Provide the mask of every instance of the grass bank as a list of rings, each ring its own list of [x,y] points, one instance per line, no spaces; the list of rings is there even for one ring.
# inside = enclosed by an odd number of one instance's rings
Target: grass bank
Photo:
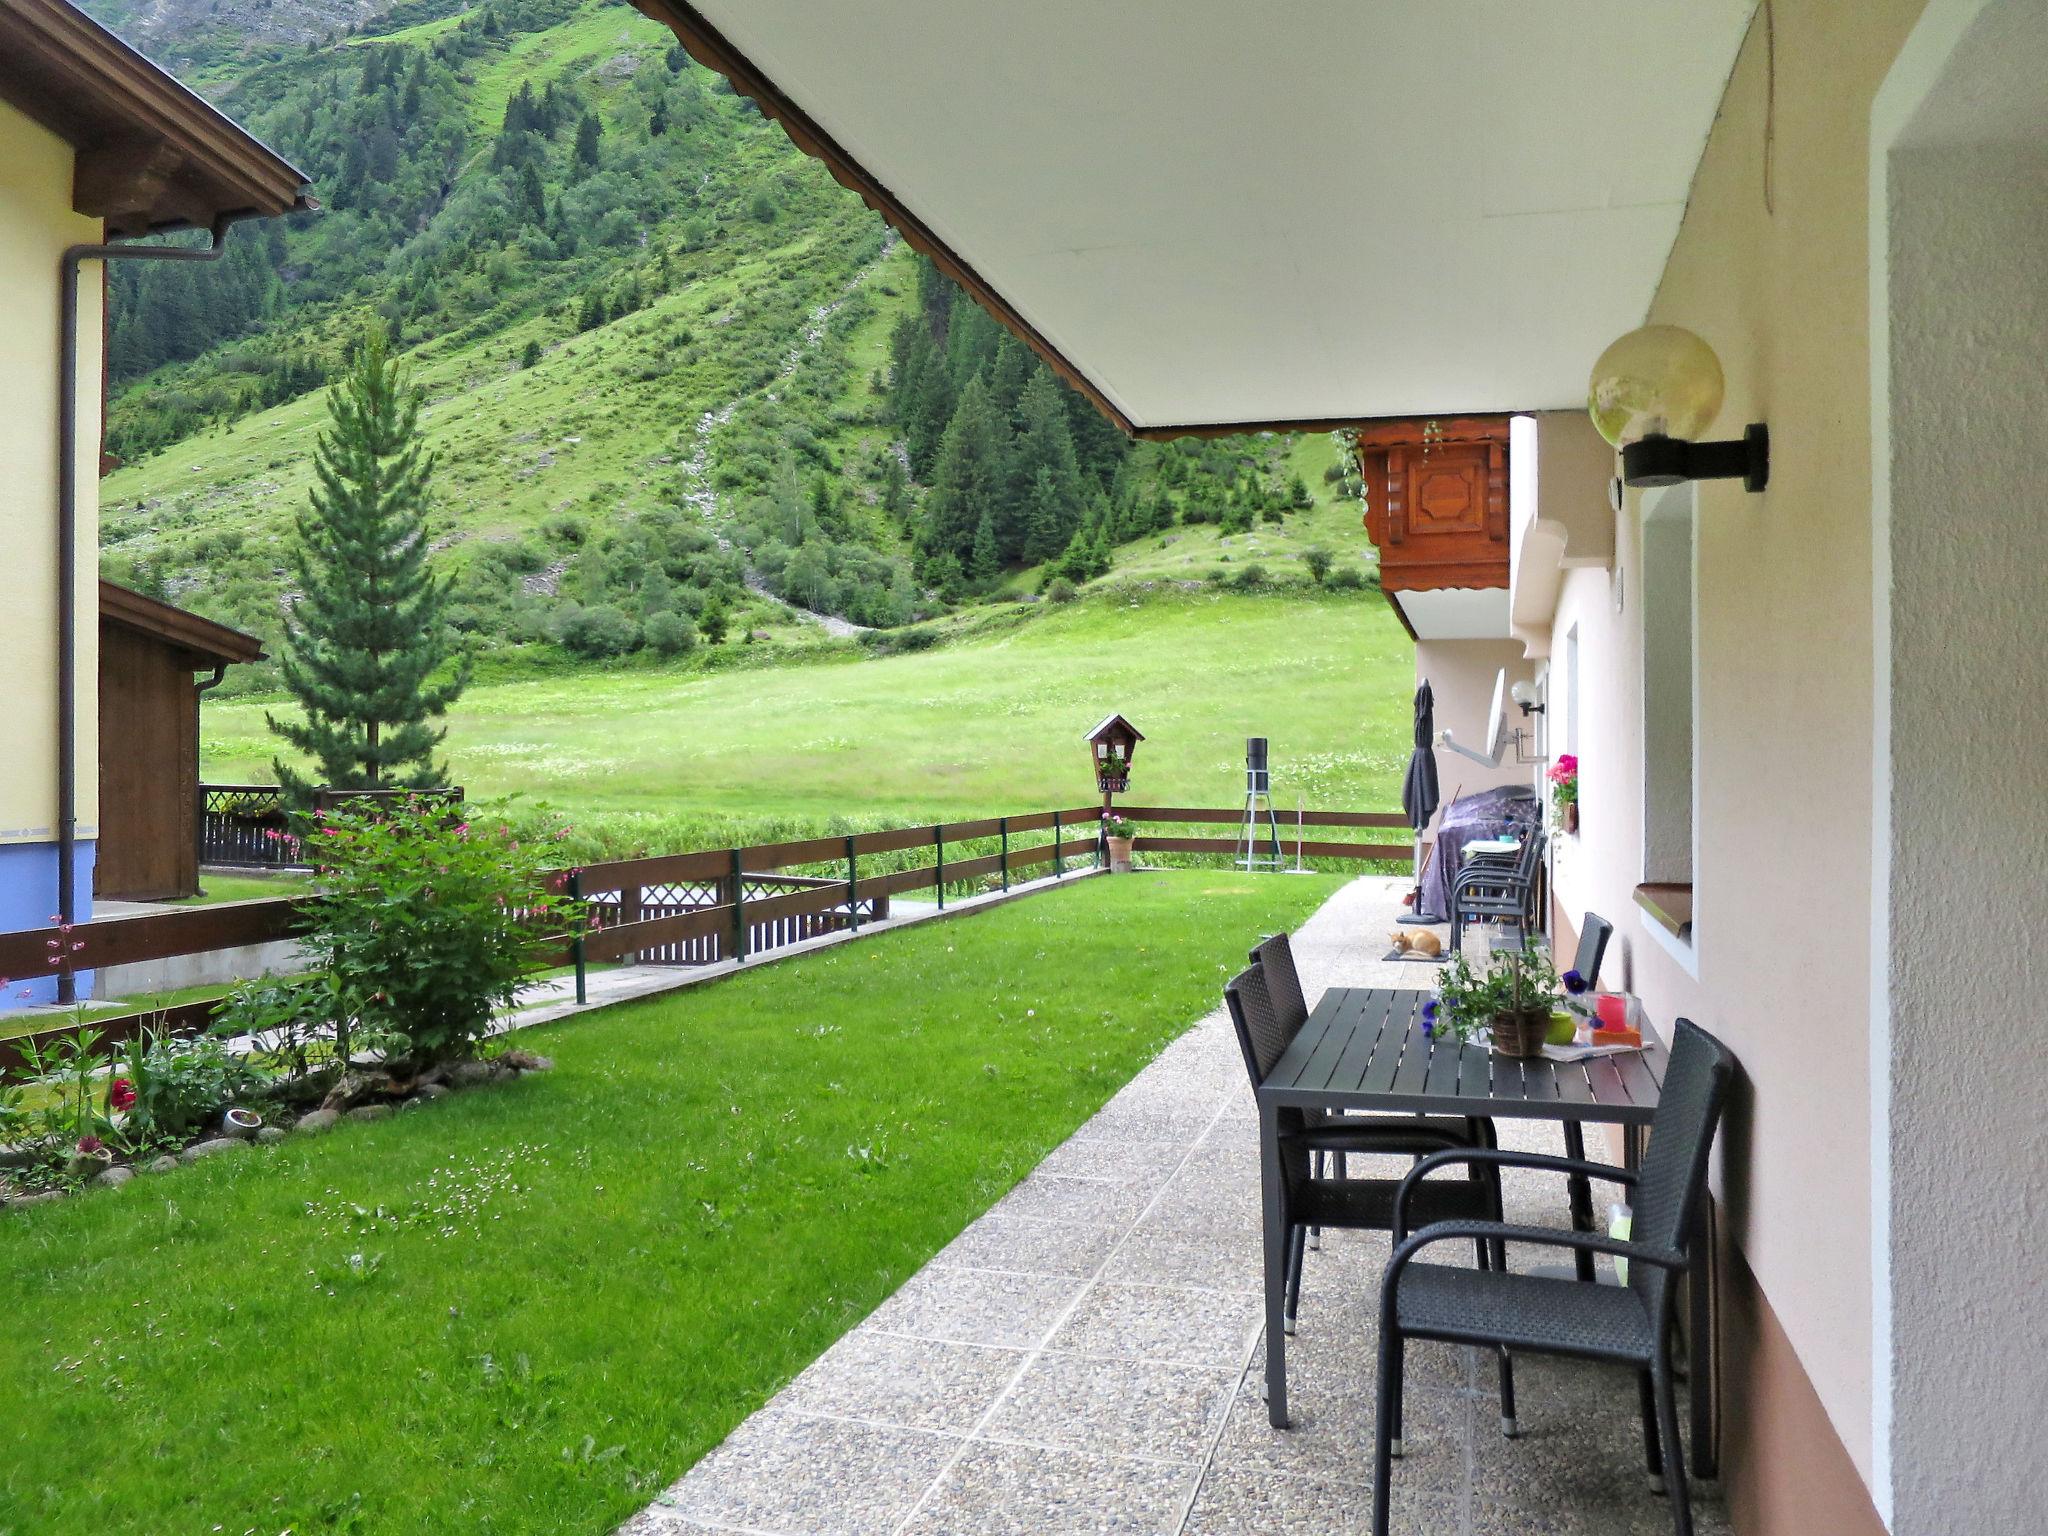
[[[0,1366],[0,1532],[155,1536],[222,1531],[600,1536],[648,1500],[1022,1176],[1187,1023],[1206,1012],[1258,933],[1303,919],[1336,882],[1180,872],[1084,882],[972,917],[890,933],[677,995],[538,1031],[522,1042],[556,1057],[557,1070],[390,1120],[219,1158],[94,1196],[8,1215],[0,1226],[0,1294],[10,1298]]]

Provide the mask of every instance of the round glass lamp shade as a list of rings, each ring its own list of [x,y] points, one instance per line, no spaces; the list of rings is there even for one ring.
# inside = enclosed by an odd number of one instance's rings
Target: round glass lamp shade
[[[1678,326],[1652,325],[1630,332],[1612,343],[1599,358],[1590,377],[1588,405],[1592,421],[1609,444],[1618,448],[1654,433],[1688,441],[1697,437],[1712,423],[1722,406],[1724,385],[1720,364],[1712,348],[1695,333]]]

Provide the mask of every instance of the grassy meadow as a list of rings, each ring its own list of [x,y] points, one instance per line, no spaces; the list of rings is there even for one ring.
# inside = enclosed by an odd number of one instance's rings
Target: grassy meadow
[[[1273,740],[1275,802],[1345,809],[1397,809],[1413,673],[1411,645],[1377,593],[1311,598],[1156,586],[1107,591],[1072,604],[1020,606],[974,635],[930,650],[878,658],[849,643],[807,662],[728,669],[625,667],[474,686],[450,717],[448,749],[454,779],[479,798],[518,793],[571,814],[663,824],[676,839],[711,821],[815,825],[951,819],[1087,803],[1094,793],[1080,736],[1111,709],[1123,712],[1148,736],[1137,757],[1131,799],[1160,803],[1230,805],[1241,795],[1243,737],[1263,733]],[[275,746],[263,717],[281,703],[234,699],[205,708],[204,776],[226,782],[268,777]]]

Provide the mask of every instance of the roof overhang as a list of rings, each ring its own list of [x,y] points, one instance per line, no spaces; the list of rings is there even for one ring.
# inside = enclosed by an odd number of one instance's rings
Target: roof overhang
[[[259,661],[266,657],[258,638],[106,580],[99,581],[99,615],[102,623],[119,625],[188,654],[193,668]]]
[[[6,0],[0,7],[0,97],[72,145],[77,152],[73,196],[76,212],[105,220],[112,235],[129,236],[216,224],[223,220],[281,214],[311,206],[303,173],[65,0]]]
[[[721,72],[1124,428],[1155,437],[1219,430],[1326,427],[1388,417],[1562,407],[1580,403],[1592,359],[1647,312],[1754,0],[1444,0],[1305,0],[1280,7],[1188,0],[1167,10],[1055,0],[1005,7],[902,0],[826,8],[796,0],[635,0],[705,64]]]

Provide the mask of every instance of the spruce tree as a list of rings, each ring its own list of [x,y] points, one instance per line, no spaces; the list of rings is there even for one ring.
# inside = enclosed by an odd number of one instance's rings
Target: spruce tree
[[[919,552],[927,559],[950,553],[963,570],[971,559],[974,538],[984,512],[1001,516],[999,501],[1004,467],[1003,428],[979,376],[969,380],[942,440],[918,538]]]
[[[445,783],[445,767],[433,758],[447,732],[428,723],[441,717],[467,684],[467,665],[447,674],[453,643],[443,617],[448,593],[428,572],[424,513],[433,461],[421,445],[417,419],[421,397],[374,331],[347,372],[328,391],[331,425],[317,440],[310,508],[298,516],[293,561],[300,597],[287,619],[281,678],[302,709],[304,720],[267,719],[272,730],[315,762],[320,783],[333,788],[432,787]],[[281,760],[275,768],[288,793],[302,804],[311,786]]]
[[[1002,562],[998,549],[992,512],[985,509],[978,522],[968,569],[971,577],[977,584],[992,585],[1001,574]]]

